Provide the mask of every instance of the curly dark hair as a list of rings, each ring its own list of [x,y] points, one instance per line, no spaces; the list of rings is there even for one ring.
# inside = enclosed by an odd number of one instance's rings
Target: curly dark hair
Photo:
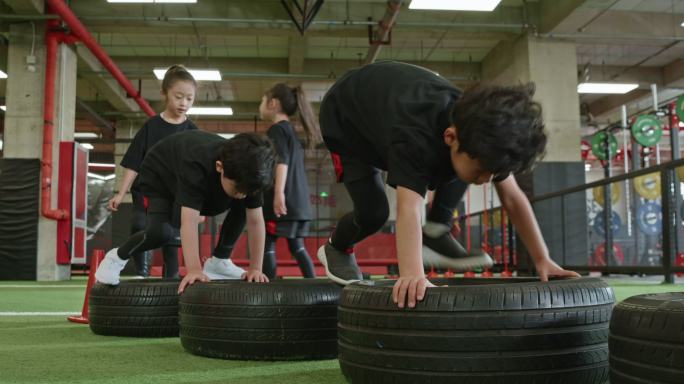
[[[249,195],[259,193],[270,188],[274,181],[274,174],[276,154],[273,146],[271,142],[268,138],[252,133],[242,133],[233,137],[225,142],[221,152],[220,159],[223,165],[223,176],[234,181],[238,191]]]
[[[537,160],[544,156],[547,139],[544,129],[541,105],[532,100],[535,90],[534,82],[523,85],[513,86],[478,85],[465,91],[454,104],[451,115],[452,124],[457,127],[459,146],[458,151],[467,153],[471,158],[478,159],[484,169],[491,172],[496,176],[529,171]]]

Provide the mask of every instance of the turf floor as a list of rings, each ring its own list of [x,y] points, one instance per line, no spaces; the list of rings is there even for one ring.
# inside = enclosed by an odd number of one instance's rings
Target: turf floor
[[[194,356],[184,351],[177,338],[149,339],[106,337],[92,334],[87,326],[67,322],[65,313],[80,312],[84,293],[85,279],[77,279],[66,282],[0,282],[0,383],[103,384],[157,383],[161,384],[182,383],[205,383],[258,384],[265,383],[329,384],[346,383],[335,360],[308,362],[253,362],[220,360]],[[684,281],[674,285],[661,285],[658,278],[611,278],[607,280],[614,288],[618,301],[637,294],[673,291],[684,291]],[[52,315],[41,315],[40,312],[58,312]]]

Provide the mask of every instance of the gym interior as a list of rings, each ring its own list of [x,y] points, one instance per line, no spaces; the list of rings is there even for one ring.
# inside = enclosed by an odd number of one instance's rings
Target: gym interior
[[[38,384],[207,383],[684,383],[684,164],[680,128],[684,127],[684,0],[0,0],[0,383]],[[225,280],[196,282],[179,295],[178,284],[188,271],[180,232],[165,244],[179,265],[177,277],[166,274],[166,250],[152,249],[124,267],[119,285],[98,284],[95,272],[107,252],[128,240],[136,213],[134,198],[123,185],[127,152],[147,121],[169,109],[163,80],[170,66],[181,64],[194,78],[194,101],[185,113],[198,129],[230,140],[245,132],[265,137],[275,121],[264,118],[262,103],[279,82],[302,91],[317,120],[325,97],[351,70],[391,60],[425,68],[462,93],[480,84],[511,86],[534,83],[546,135],[545,153],[530,171],[511,174],[529,202],[550,260],[582,277],[540,280],[535,260],[498,196],[496,183],[471,184],[453,213],[448,233],[470,254],[488,254],[493,264],[465,270],[424,262],[424,275],[435,284],[413,308],[397,308],[391,288],[401,276],[396,189],[385,185],[390,216],[382,228],[353,247],[363,280],[343,287],[327,279],[327,268],[316,256],[354,203],[338,177],[334,156],[324,142],[301,150],[311,215],[302,245],[311,258],[314,279],[307,279],[286,238],[276,239],[274,275],[268,283]],[[196,229],[196,251],[202,264],[212,257],[226,213],[203,217]],[[230,259],[238,268],[252,268],[249,235],[245,231],[233,246]],[[294,117],[295,134],[304,142],[306,134]],[[426,192],[422,215],[429,209],[433,193]],[[120,204],[112,211],[111,200],[121,192]]]

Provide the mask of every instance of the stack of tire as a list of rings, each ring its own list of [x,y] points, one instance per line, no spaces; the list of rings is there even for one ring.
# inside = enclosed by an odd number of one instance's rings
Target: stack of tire
[[[614,310],[610,326],[610,384],[679,384],[684,383],[684,292],[639,295],[631,297],[618,304]]]
[[[180,335],[182,345],[188,351],[197,355],[227,359],[260,360],[301,360],[332,359],[337,357],[337,309],[341,288],[329,280],[315,279],[294,279],[290,280],[276,280],[267,284],[247,283],[243,281],[227,280],[190,285],[181,296],[179,305]]]
[[[346,286],[340,299],[338,336],[340,366],[347,379],[356,384],[445,383],[474,384],[517,383],[580,384],[605,383],[608,378],[608,341],[610,316],[614,301],[613,289],[600,279],[586,278],[541,282],[537,279],[517,278],[494,279],[446,279],[432,281],[441,287],[428,288],[425,298],[412,309],[398,309],[391,299],[391,291],[394,281],[365,281]]]
[[[142,280],[123,280],[120,284],[115,286],[97,283],[92,286],[89,297],[89,325],[92,333],[109,336],[148,337],[177,337],[179,332],[178,321],[178,291],[179,280],[140,279]]]

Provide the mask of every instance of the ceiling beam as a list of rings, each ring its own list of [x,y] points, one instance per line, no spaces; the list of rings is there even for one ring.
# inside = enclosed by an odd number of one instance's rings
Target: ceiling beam
[[[303,36],[291,36],[289,39],[288,69],[288,73],[299,74],[304,73],[304,64],[307,48],[307,38]]]
[[[36,15],[44,13],[44,0],[4,0],[4,3],[14,10],[18,14],[27,14]]]
[[[109,73],[102,65],[96,57],[84,46],[77,46],[77,52],[80,62],[86,66],[92,73],[81,73],[80,77],[90,82],[107,101],[119,111],[139,112],[140,108],[132,98],[128,98],[126,92]]]

